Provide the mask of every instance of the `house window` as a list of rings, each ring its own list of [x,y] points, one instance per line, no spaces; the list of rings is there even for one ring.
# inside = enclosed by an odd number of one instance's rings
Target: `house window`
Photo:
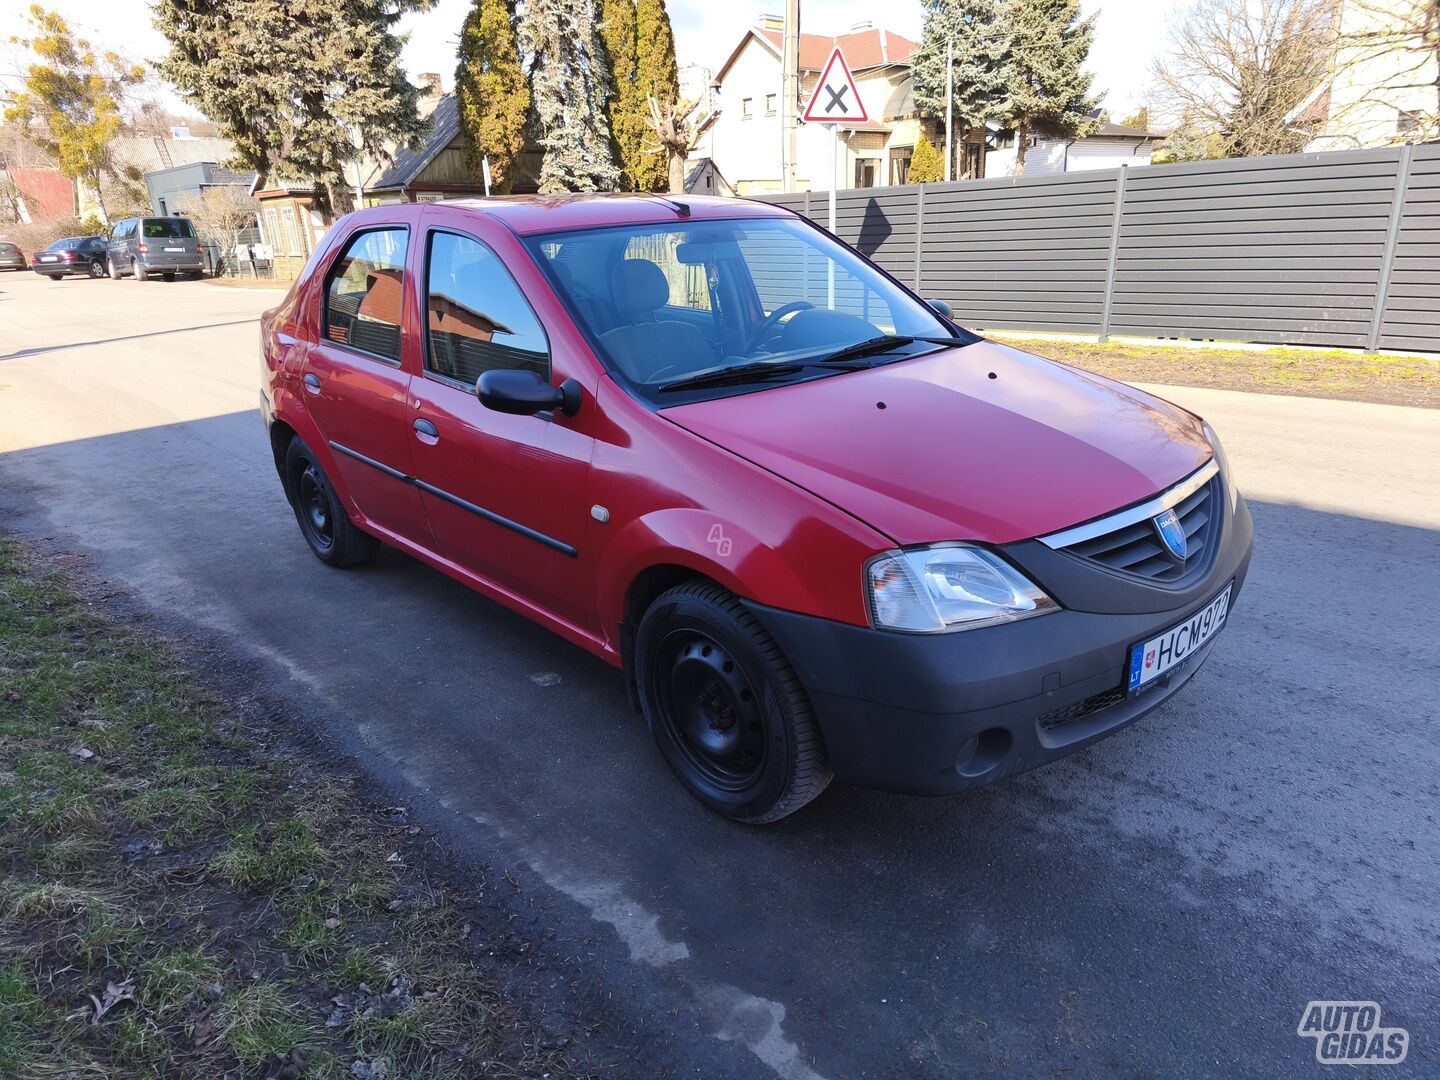
[[[770,116],[774,116],[776,112],[777,95],[773,93],[765,95],[765,115]]]
[[[741,100],[741,119],[750,119],[753,115],[753,98],[746,97]]]
[[[895,185],[902,185],[909,182],[909,175],[913,154],[913,146],[898,146],[890,149],[890,184]]]
[[[878,160],[873,158],[857,158],[855,164],[855,180],[854,187],[859,188],[868,188],[876,186],[878,166]]]

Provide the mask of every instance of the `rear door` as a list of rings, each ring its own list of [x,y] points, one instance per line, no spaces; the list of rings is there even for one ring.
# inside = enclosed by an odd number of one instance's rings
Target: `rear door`
[[[192,223],[185,218],[146,218],[141,223],[141,240],[146,245],[145,260],[148,266],[155,268],[175,267],[188,269],[194,267],[198,260],[197,238]]]
[[[132,255],[130,247],[137,225],[137,219],[127,218],[116,222],[112,228],[107,245],[107,256],[111,264],[129,272]]]
[[[410,229],[401,223],[358,228],[337,246],[338,253],[323,279],[320,333],[303,360],[303,400],[330,449],[341,481],[360,511],[373,524],[428,549],[434,546],[416,488],[407,479],[411,471],[412,415],[407,396],[412,377],[404,361],[411,337],[404,326],[414,324],[413,300],[407,299],[407,264],[411,243]]]

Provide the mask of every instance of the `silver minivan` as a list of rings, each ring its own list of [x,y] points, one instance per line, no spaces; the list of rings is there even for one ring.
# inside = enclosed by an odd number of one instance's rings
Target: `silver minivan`
[[[107,247],[110,276],[116,279],[128,275],[142,281],[153,275],[161,275],[167,282],[179,275],[197,277],[203,274],[204,262],[192,222],[184,217],[125,218],[116,222],[111,231]]]

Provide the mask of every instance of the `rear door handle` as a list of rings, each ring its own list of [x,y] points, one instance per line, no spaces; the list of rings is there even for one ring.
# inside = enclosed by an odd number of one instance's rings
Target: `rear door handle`
[[[319,394],[321,387],[320,378],[313,373],[306,373],[303,380],[306,390],[312,394]]]
[[[413,428],[419,440],[427,445],[436,445],[439,440],[438,429],[430,420],[418,418],[413,421]]]

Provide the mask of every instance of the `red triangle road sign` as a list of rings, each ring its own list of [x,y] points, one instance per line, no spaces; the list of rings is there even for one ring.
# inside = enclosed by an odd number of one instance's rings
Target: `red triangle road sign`
[[[802,121],[817,123],[854,124],[868,122],[868,116],[857,85],[840,48],[836,46],[824,68],[802,117]]]

